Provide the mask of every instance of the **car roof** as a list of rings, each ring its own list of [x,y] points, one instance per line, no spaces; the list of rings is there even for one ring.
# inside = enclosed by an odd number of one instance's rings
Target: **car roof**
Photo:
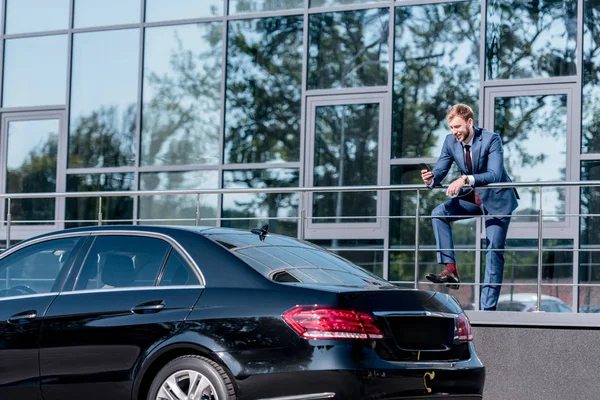
[[[249,231],[232,228],[218,228],[207,226],[190,226],[168,225],[135,225],[122,224],[118,225],[92,225],[83,227],[71,228],[49,232],[27,239],[29,240],[61,234],[74,233],[84,233],[88,232],[92,233],[96,231],[109,231],[113,230],[118,231],[129,231],[146,232],[167,233],[184,232],[184,231],[197,233],[202,235],[210,233],[246,234],[249,235],[254,235]]]

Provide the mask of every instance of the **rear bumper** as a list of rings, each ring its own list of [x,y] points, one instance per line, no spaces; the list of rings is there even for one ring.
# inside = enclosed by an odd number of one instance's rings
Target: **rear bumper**
[[[341,347],[334,346],[315,351],[310,360],[299,360],[293,365],[283,365],[251,374],[241,374],[235,377],[235,383],[239,390],[240,400],[294,400],[341,399],[355,400],[359,399],[388,400],[428,399],[481,400],[485,378],[485,369],[473,352],[471,359],[455,363],[439,362],[405,363],[384,361],[373,355],[365,357],[367,352],[349,354]],[[323,358],[318,355],[324,351]]]

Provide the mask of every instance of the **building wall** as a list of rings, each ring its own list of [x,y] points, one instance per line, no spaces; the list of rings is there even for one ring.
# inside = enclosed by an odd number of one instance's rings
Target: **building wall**
[[[600,391],[597,374],[600,364],[596,353],[589,350],[594,348],[600,337],[600,331],[596,329],[574,329],[564,328],[475,326],[474,333],[477,353],[486,368],[486,380],[484,392],[484,400],[500,400],[517,399],[538,400],[590,399],[597,398]]]
[[[473,106],[476,124],[501,134],[506,167],[514,181],[596,180],[600,175],[599,127],[600,65],[600,3],[596,0],[522,2],[509,0],[415,1],[292,0],[286,1],[244,0],[169,1],[3,0],[0,153],[0,191],[12,193],[346,186],[420,183],[420,163],[435,164],[448,129],[444,115],[455,102]],[[44,230],[95,223],[195,223],[199,215],[203,224],[249,228],[268,222],[271,231],[309,239],[337,251],[391,281],[410,287],[439,268],[435,263],[433,235],[428,217],[434,206],[447,199],[442,191],[422,191],[406,192],[317,193],[302,200],[300,194],[216,194],[134,197],[15,200],[0,204],[0,215],[15,225],[10,232],[13,242]],[[538,259],[542,258],[542,292],[562,299],[572,309],[598,305],[600,275],[596,260],[600,236],[595,219],[600,206],[596,188],[520,189],[521,200],[509,233],[504,293],[537,291]],[[479,303],[477,285],[486,262],[476,252],[486,245],[479,220],[457,222],[454,227],[463,288],[455,295],[465,307]],[[419,209],[420,270],[415,277],[415,213]],[[539,205],[545,214],[542,255],[537,246]],[[302,206],[306,205],[306,229],[297,228]]]

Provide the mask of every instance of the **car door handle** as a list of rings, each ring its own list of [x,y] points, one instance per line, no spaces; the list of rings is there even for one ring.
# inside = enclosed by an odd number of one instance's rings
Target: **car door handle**
[[[155,313],[161,311],[165,306],[164,302],[161,300],[159,301],[154,301],[143,303],[133,307],[131,310],[133,313],[140,314]]]
[[[29,310],[14,315],[8,318],[7,322],[11,324],[17,324],[19,325],[28,323],[33,321],[37,316],[37,312],[34,310]]]

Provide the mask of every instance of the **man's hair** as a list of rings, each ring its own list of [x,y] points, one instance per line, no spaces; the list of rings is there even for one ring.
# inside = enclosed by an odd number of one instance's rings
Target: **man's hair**
[[[458,116],[462,118],[466,121],[470,120],[469,119],[474,117],[474,114],[472,109],[468,105],[462,104],[456,104],[451,108],[446,117],[449,123],[454,117]]]

